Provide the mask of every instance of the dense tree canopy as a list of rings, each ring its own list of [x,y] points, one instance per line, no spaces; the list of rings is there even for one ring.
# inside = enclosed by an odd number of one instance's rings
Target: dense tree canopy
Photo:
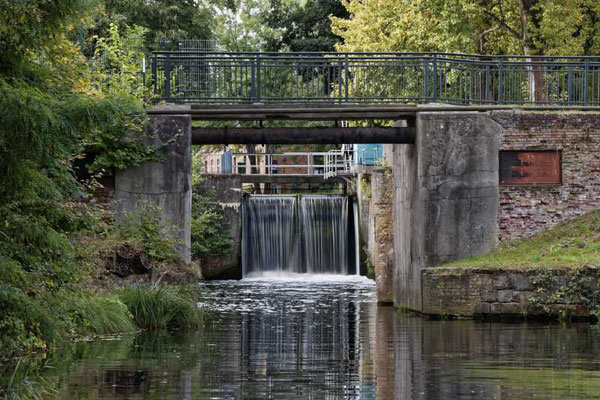
[[[342,38],[332,32],[330,17],[347,18],[349,13],[339,0],[308,0],[304,2],[285,0],[271,0],[269,7],[264,16],[264,23],[280,34],[267,39],[266,49],[270,51],[286,50],[291,51],[333,51]]]
[[[338,49],[358,51],[428,51],[477,52],[491,54],[537,54],[556,55],[597,54],[600,50],[600,3],[595,0],[440,0],[406,1],[388,0],[363,1],[354,0],[342,0],[350,15],[349,19],[333,17],[333,31],[344,38],[344,43]]]

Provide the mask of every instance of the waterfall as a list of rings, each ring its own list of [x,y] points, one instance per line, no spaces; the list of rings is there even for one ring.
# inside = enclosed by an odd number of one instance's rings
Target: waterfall
[[[302,214],[303,239],[305,246],[306,265],[308,273],[325,273],[348,274],[348,198],[341,196],[306,196],[301,199],[302,206],[301,210]]]
[[[242,259],[243,277],[253,272],[298,272],[299,265],[298,260],[299,248],[297,226],[297,202],[295,196],[252,196],[245,200],[242,211],[243,227]]]
[[[248,196],[243,202],[242,213],[243,234],[242,251],[242,264],[243,276],[268,272],[291,273],[348,274],[348,231],[348,199],[344,196],[322,196],[318,195],[296,196],[255,196]]]

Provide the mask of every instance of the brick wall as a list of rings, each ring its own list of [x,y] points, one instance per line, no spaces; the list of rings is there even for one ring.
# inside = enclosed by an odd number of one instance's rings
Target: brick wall
[[[502,150],[562,150],[562,185],[514,186],[500,186],[499,230],[501,240],[514,239],[531,236],[554,226],[561,221],[570,219],[591,209],[600,207],[600,113],[581,112],[557,113],[530,112],[526,113],[498,112],[492,116],[504,129]]]

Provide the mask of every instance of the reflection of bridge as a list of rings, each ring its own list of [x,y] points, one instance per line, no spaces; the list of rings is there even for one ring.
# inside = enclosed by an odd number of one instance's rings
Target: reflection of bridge
[[[228,103],[282,103],[289,102],[354,103],[370,104],[381,103],[422,103],[437,102],[469,105],[530,104],[596,106],[600,105],[600,57],[550,56],[495,56],[441,53],[236,53],[183,51],[179,52],[155,52],[152,57],[152,86],[156,97],[177,102]]]

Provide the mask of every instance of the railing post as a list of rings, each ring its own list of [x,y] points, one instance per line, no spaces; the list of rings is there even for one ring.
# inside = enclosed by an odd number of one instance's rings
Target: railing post
[[[257,78],[256,93],[257,101],[260,102],[261,100],[261,57],[259,52],[257,55],[257,68],[256,66],[257,72]]]
[[[437,99],[437,53],[434,53],[433,58],[433,101],[435,102]]]
[[[584,80],[584,106],[588,106],[589,99],[588,94],[589,96],[588,85],[589,63],[589,61],[586,57],[585,61]]]
[[[337,73],[338,79],[338,101],[341,105],[342,101],[342,62],[339,58],[338,61],[338,69]]]
[[[572,104],[574,99],[573,96],[573,69],[572,67],[568,67],[568,82],[567,84],[568,96],[567,100],[569,106]]]
[[[491,99],[490,98],[490,83],[491,79],[490,72],[490,66],[488,65],[486,65],[486,70],[485,89],[485,102],[483,103],[489,103]]]
[[[424,78],[423,87],[423,97],[425,101],[430,98],[429,81],[429,60],[430,59],[426,58],[423,61],[423,74]]]
[[[253,103],[257,102],[256,91],[256,68],[255,61],[252,57],[250,60],[251,68],[251,97],[252,103]]]
[[[349,101],[349,61],[348,54],[345,54],[345,100],[347,104]]]
[[[170,54],[167,54],[165,61],[165,67],[164,65],[165,71],[165,98],[169,100],[171,93],[171,83],[170,79],[171,71],[171,58]]]
[[[498,63],[498,104],[502,104],[503,100],[503,59],[501,58]]]
[[[157,58],[156,54],[153,54],[152,59],[152,72],[151,70],[152,78],[152,82],[153,90],[155,94],[158,94],[157,83]]]

